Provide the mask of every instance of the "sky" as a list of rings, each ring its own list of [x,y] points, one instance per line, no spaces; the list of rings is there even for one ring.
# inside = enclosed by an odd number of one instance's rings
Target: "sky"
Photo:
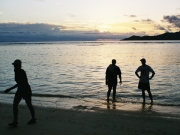
[[[72,39],[97,40],[97,38],[102,39],[120,39],[134,35],[140,35],[138,36],[149,35],[156,35],[161,34],[167,32],[175,32],[180,31],[180,0],[0,0],[0,37],[2,36],[5,40],[9,35],[15,39],[15,35],[24,36],[41,36],[45,35],[56,36],[61,36],[62,40],[63,38]]]

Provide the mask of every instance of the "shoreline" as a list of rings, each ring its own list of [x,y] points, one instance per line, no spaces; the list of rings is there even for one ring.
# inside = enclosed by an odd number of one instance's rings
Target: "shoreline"
[[[110,134],[117,135],[121,134],[126,135],[138,134],[139,135],[176,135],[180,134],[179,126],[180,124],[180,116],[172,114],[165,114],[152,111],[132,111],[113,109],[98,108],[96,107],[87,109],[83,106],[79,106],[69,109],[42,107],[35,106],[35,108],[37,123],[30,125],[26,125],[27,121],[31,118],[30,113],[26,105],[19,105],[19,123],[18,127],[14,128],[8,127],[7,124],[13,120],[12,105],[0,103],[0,111],[1,117],[0,115],[1,120],[0,125],[1,129],[0,130],[1,134],[9,134],[9,135],[13,134],[24,135],[24,134],[31,135],[31,134],[38,135],[51,135],[51,134],[55,135],[62,134],[68,135],[72,134],[83,135],[85,134],[90,135],[94,134],[103,135]]]
[[[41,98],[32,96],[32,104],[35,106],[45,108],[64,109],[88,111],[100,109],[111,110],[123,111],[127,111],[134,112],[132,111],[145,112],[151,112],[160,113],[166,115],[172,115],[180,117],[180,106],[162,105],[155,102],[152,105],[148,99],[147,101],[144,105],[142,102],[124,102],[120,99],[119,99],[115,102],[113,102],[110,98],[110,101],[108,103],[106,99],[101,99],[83,98],[56,98],[58,97],[53,98],[49,97],[45,97]],[[0,103],[12,105],[14,97],[14,95],[12,94],[8,95],[7,93],[6,97],[0,98]],[[25,102],[26,101],[22,99],[22,100],[19,105],[26,105]]]

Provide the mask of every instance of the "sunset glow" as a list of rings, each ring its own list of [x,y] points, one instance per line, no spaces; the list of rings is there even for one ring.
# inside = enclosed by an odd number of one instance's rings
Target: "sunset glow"
[[[153,0],[149,1],[139,0],[115,0],[111,1],[107,0],[67,0],[69,1],[61,0],[62,1],[54,0],[30,0],[32,1],[24,0],[13,1],[7,0],[1,0],[0,5],[0,28],[3,27],[3,28],[0,32],[11,32],[11,28],[17,29],[16,31],[21,32],[27,24],[32,24],[27,32],[31,32],[38,23],[38,26],[42,25],[46,25],[47,29],[52,29],[48,32],[43,30],[43,33],[49,33],[58,34],[57,30],[62,31],[67,33],[69,31],[76,33],[89,32],[92,34],[94,31],[99,34],[104,32],[113,35],[118,33],[120,38],[127,37],[131,35],[152,35],[161,34],[167,32],[175,32],[180,31],[180,0]],[[41,26],[37,31],[42,33],[41,27],[45,26]],[[18,24],[18,27],[13,26]],[[7,28],[4,27],[4,23],[5,24]],[[111,38],[109,34],[109,38]]]

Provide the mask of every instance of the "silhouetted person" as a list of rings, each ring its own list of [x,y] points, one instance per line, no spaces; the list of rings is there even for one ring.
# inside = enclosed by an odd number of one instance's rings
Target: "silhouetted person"
[[[113,100],[115,100],[116,92],[117,80],[117,76],[119,76],[120,82],[120,84],[122,84],[121,71],[119,67],[117,66],[116,65],[116,61],[114,58],[112,61],[112,64],[109,65],[106,70],[106,78],[105,76],[106,81],[106,85],[108,85],[107,99],[109,102],[109,97],[112,89],[113,87]]]
[[[16,88],[18,88],[15,95],[13,105],[13,110],[14,120],[13,122],[8,124],[9,126],[13,126],[13,127],[17,126],[18,122],[18,105],[23,97],[24,101],[25,100],[28,107],[30,111],[32,118],[27,124],[32,124],[36,122],[34,109],[32,105],[31,98],[32,94],[30,86],[28,83],[28,78],[27,80],[26,72],[22,69],[21,68],[21,61],[17,59],[17,60],[14,61],[14,63],[11,63],[14,65],[15,79],[15,80],[17,84],[16,84],[12,87],[8,89],[7,89],[3,92],[7,93],[13,89]]]
[[[138,67],[138,68],[135,72],[136,75],[139,79],[139,83],[138,88],[142,90],[143,103],[145,103],[145,91],[146,89],[148,93],[151,100],[151,103],[153,103],[153,100],[152,95],[150,89],[150,85],[149,80],[153,78],[155,74],[154,70],[150,67],[151,66],[146,65],[146,60],[143,58],[140,60],[142,64],[143,65]],[[152,73],[151,77],[149,77],[149,73],[151,72]],[[140,72],[140,75],[137,73]]]

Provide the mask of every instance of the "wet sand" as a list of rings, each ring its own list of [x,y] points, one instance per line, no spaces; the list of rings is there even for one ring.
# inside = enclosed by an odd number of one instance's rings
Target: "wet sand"
[[[23,134],[30,135],[60,135],[58,134],[67,135],[106,135],[110,134],[115,135],[130,135],[134,134],[141,135],[180,135],[180,119],[179,115],[166,114],[149,111],[129,111],[113,109],[101,108],[90,108],[88,109],[84,106],[77,106],[73,108],[69,109],[53,108],[35,107],[37,123],[30,125],[26,124],[31,117],[28,109],[26,106],[22,105],[19,106],[19,122],[18,127],[13,128],[8,126],[8,122],[12,122],[13,118],[12,111],[12,105],[0,103],[0,133],[3,135],[25,135]]]

